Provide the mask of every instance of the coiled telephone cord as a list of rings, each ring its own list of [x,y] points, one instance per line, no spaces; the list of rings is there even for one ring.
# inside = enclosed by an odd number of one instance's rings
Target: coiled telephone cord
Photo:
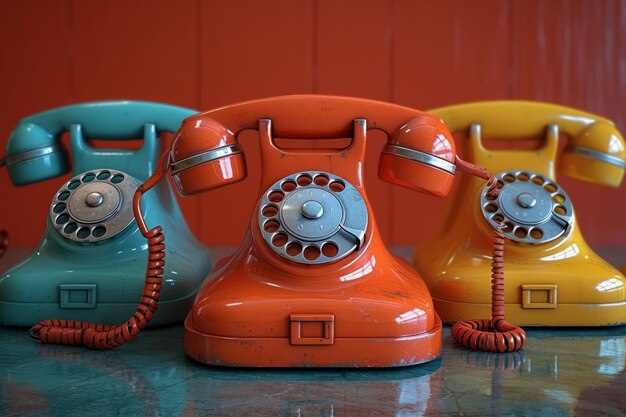
[[[153,175],[143,184],[136,191],[133,198],[133,209],[139,230],[148,241],[148,259],[143,293],[138,306],[132,317],[120,326],[91,323],[71,320],[42,320],[30,329],[30,335],[42,343],[48,343],[68,345],[80,345],[93,349],[102,350],[113,349],[133,339],[149,322],[156,311],[162,285],[165,261],[165,238],[160,225],[149,231],[141,213],[141,196],[155,185],[167,173],[169,153],[166,153],[159,163]]]
[[[454,340],[470,349],[491,352],[510,352],[517,351],[526,344],[526,332],[519,327],[509,323],[505,320],[504,305],[504,237],[499,230],[494,230],[492,246],[491,282],[492,300],[492,319],[478,319],[455,323],[452,327],[451,332]],[[491,176],[487,185],[488,189],[487,195],[495,199],[500,192],[495,177]]]
[[[143,293],[136,311],[131,318],[121,325],[117,326],[92,323],[70,320],[62,320],[50,319],[41,321],[30,329],[30,335],[42,343],[48,343],[70,345],[79,345],[94,349],[103,350],[115,348],[133,339],[149,322],[156,310],[161,288],[165,252],[164,236],[160,225],[143,235],[148,241],[148,262]]]

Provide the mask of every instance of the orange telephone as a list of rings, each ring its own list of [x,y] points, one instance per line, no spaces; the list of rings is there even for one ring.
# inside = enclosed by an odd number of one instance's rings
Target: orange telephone
[[[413,270],[390,255],[378,234],[362,179],[362,167],[368,127],[384,130],[391,137],[379,164],[382,179],[436,195],[447,195],[453,180],[455,150],[449,134],[437,119],[414,110],[379,102],[335,97],[295,96],[255,101],[214,110],[186,120],[177,135],[172,150],[172,172],[181,194],[195,194],[245,177],[244,162],[235,138],[243,129],[258,129],[263,167],[259,197],[245,241],[231,260],[213,275],[199,292],[193,309],[185,322],[185,352],[193,358],[207,364],[243,366],[381,366],[408,365],[433,359],[439,355],[441,326],[423,282]],[[353,137],[350,147],[340,150],[281,150],[273,143],[275,138]],[[215,161],[214,152],[227,152]]]
[[[344,97],[297,95],[251,101],[212,110],[186,119],[176,135],[170,153],[164,155],[154,175],[138,188],[133,206],[140,229],[150,242],[152,256],[146,278],[146,291],[153,294],[163,272],[163,236],[158,227],[148,231],[139,206],[141,195],[160,181],[170,168],[179,193],[189,196],[246,178],[245,158],[236,138],[243,130],[258,130],[262,164],[260,192],[245,239],[237,252],[207,277],[185,322],[185,353],[201,363],[226,366],[302,367],[311,366],[364,367],[405,366],[432,360],[441,353],[441,324],[425,284],[414,269],[388,252],[377,230],[363,182],[363,162],[368,129],[382,129],[389,137],[380,159],[379,176],[386,181],[437,196],[446,196],[452,185],[457,162],[454,141],[439,119],[416,110],[382,102]],[[100,349],[114,347],[122,333],[138,333],[137,325],[129,322],[120,330],[98,331],[83,324],[73,336],[62,336],[65,330],[48,325],[33,331],[44,342],[66,339]],[[280,149],[274,138],[351,138],[351,144],[343,149]]]

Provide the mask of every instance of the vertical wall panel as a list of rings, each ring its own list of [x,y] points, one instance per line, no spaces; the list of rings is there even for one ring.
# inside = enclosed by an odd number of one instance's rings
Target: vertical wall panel
[[[508,49],[509,29],[509,12],[508,3],[498,0],[419,2],[404,0],[395,2],[393,29],[394,33],[393,56],[393,102],[424,110],[464,102],[486,99],[503,99],[509,96],[508,68],[510,58]],[[410,246],[423,243],[442,219],[447,201],[408,190],[398,188],[393,190],[393,231],[391,241],[393,245]]]
[[[131,1],[114,0],[105,2],[84,2],[78,1],[74,3],[74,56],[73,67],[75,100],[80,101],[100,99],[133,98],[166,102],[191,107],[199,106],[198,73],[197,0],[185,0],[173,2],[164,0],[157,1],[149,0]]]
[[[19,120],[25,116],[68,103],[71,95],[70,35],[71,31],[70,2],[61,0],[56,2],[39,1],[17,2],[5,2],[0,8],[0,13],[4,18],[0,30],[0,100],[2,104],[0,114],[0,157],[5,154],[8,137]],[[0,228],[7,228],[11,235],[11,245],[35,246],[43,235],[50,202],[54,192],[63,181],[59,178],[17,188],[11,184],[6,169],[0,169]]]
[[[534,1],[513,4],[513,64],[511,69],[514,98],[547,101],[574,107],[611,118],[615,121],[619,130],[626,131],[626,94],[626,48],[626,26],[624,2],[610,1],[591,2],[582,0],[570,1],[563,0],[550,2]],[[580,226],[586,239],[593,245],[622,246],[626,243],[626,221],[622,218],[626,210],[626,200],[623,189],[610,189],[569,179],[559,176],[559,182],[568,192],[574,204]]]
[[[626,125],[626,1],[540,0],[419,1],[407,0],[321,0],[221,1],[217,0],[149,1],[34,1],[6,2],[1,7],[2,16],[9,16],[0,27],[0,101],[0,156],[4,153],[7,137],[19,118],[49,108],[80,101],[125,98],[161,101],[205,110],[238,101],[275,95],[312,92],[373,98],[424,109],[468,101],[513,98],[551,101],[611,117],[622,131]],[[249,178],[243,182],[196,197],[182,199],[183,209],[195,234],[211,245],[239,245],[256,199],[260,166],[256,135],[246,134],[241,141],[248,158]],[[376,164],[384,138],[373,134],[366,160],[366,183],[384,239],[392,246],[421,244],[440,220],[447,201],[387,185],[377,179]],[[593,245],[620,246],[626,245],[626,227],[622,215],[626,210],[624,188],[612,190],[559,177],[574,201],[579,221],[587,239]],[[16,189],[10,184],[6,170],[1,170],[0,186],[5,196],[10,193],[12,204],[0,204],[0,215],[9,225],[20,224],[19,232],[13,232],[13,244],[35,246],[43,233],[49,201],[63,177]]]
[[[509,97],[509,44],[510,34],[509,2],[497,0],[483,0],[468,2],[460,0],[447,0],[435,2],[400,0],[395,2],[394,37],[394,75],[393,98],[398,103],[423,109],[433,108],[463,102],[490,99],[503,99]]]
[[[201,27],[202,107],[208,109],[240,101],[276,95],[303,93],[312,91],[312,39],[313,9],[311,1],[274,0],[261,2],[249,0],[201,2],[200,23]]]
[[[183,0],[174,2],[163,0],[159,1],[145,0],[131,2],[118,0],[103,2],[74,2],[74,43],[73,50],[74,102],[110,99],[135,99],[162,102],[198,109],[200,102],[198,65],[199,61],[198,53],[197,0]],[[179,202],[191,229],[199,236],[200,207],[197,202],[179,197]]]
[[[316,86],[316,93],[352,96],[388,101],[390,97],[390,90],[392,31],[391,22],[392,0],[349,0],[345,1],[319,0],[317,9],[315,54]]]
[[[391,22],[392,2],[373,0],[365,1],[355,0],[338,2],[330,0],[321,0],[318,4],[315,51],[316,93],[352,96],[386,101],[390,101],[391,83],[391,57],[392,33]],[[365,173],[364,180],[369,198],[372,204],[378,226],[386,243],[390,242],[391,236],[392,215],[391,196],[393,186],[380,180],[377,174],[378,157],[387,137],[380,132],[369,131],[364,166]]]
[[[239,0],[226,2],[216,1],[201,3],[200,23],[201,27],[201,103],[204,110],[245,100],[285,94],[310,93],[313,88],[313,6],[311,1],[276,0],[260,2]],[[237,245],[241,243],[257,198],[260,174],[260,165],[257,136],[246,134],[240,140],[246,156],[249,176],[245,181],[207,193],[200,197],[202,206],[201,229],[204,242],[214,245]]]

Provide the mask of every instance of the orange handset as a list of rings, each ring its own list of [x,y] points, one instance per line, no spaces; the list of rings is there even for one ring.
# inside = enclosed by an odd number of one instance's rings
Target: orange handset
[[[245,240],[235,254],[208,276],[185,322],[185,352],[197,361],[212,365],[285,367],[320,366],[405,366],[432,360],[441,353],[441,324],[426,286],[416,271],[408,263],[391,256],[378,232],[363,180],[363,161],[369,129],[385,131],[389,139],[380,157],[379,174],[383,180],[437,196],[446,196],[452,185],[457,162],[454,141],[440,119],[416,110],[378,101],[343,97],[302,95],[255,100],[220,108],[186,119],[175,137],[170,153],[164,156],[154,175],[140,187],[135,197],[135,214],[141,230],[153,242],[155,255],[162,252],[162,235],[157,227],[149,232],[139,209],[140,196],[164,177],[170,168],[180,194],[192,195],[242,180],[247,176],[244,155],[236,139],[243,130],[258,130],[262,165],[259,195]],[[309,139],[351,138],[350,145],[342,149],[287,149],[278,147],[275,138]],[[163,272],[163,258],[159,255],[152,261],[145,285],[155,285]]]

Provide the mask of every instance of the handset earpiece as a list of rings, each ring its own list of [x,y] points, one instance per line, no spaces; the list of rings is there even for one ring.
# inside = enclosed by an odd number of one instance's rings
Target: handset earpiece
[[[456,151],[453,138],[441,121],[435,117],[425,114],[410,120],[395,131],[390,137],[380,157],[379,168],[379,177],[385,181],[439,197],[445,197],[449,192],[454,180]]]
[[[176,134],[170,156],[172,173],[177,189],[181,195],[191,195],[210,190],[225,185],[238,182],[245,179],[247,175],[244,154],[234,134],[223,125],[212,118],[205,117],[186,120]]]
[[[626,155],[626,146],[620,133],[611,122],[599,119],[577,134],[571,136],[567,146],[562,153],[559,165],[559,171],[566,176],[588,182],[615,188],[619,187],[623,178],[626,165],[625,159]]]
[[[12,183],[17,186],[25,185],[66,174],[70,169],[65,151],[54,135],[44,128],[34,123],[20,124],[10,135],[6,158],[6,166]]]

